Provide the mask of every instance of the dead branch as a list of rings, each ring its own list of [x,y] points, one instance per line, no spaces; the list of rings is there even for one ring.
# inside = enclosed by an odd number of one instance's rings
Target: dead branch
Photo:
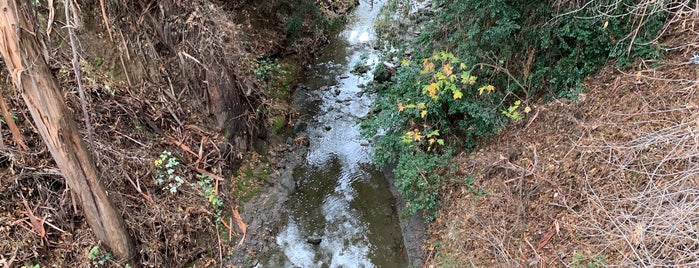
[[[66,20],[66,26],[71,44],[72,60],[72,66],[76,78],[82,111],[88,137],[89,145],[93,147],[94,143],[93,130],[90,121],[90,116],[87,104],[85,93],[82,82],[82,73],[80,69],[75,35],[74,30],[76,24],[74,20],[70,20],[72,10],[75,19],[79,18],[72,5],[72,1],[68,0],[64,4]]]

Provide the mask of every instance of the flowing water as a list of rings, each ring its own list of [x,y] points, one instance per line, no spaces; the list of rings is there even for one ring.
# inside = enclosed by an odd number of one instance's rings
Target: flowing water
[[[344,29],[322,50],[308,74],[295,94],[295,106],[307,117],[308,125],[305,131],[309,138],[310,145],[305,164],[293,171],[298,190],[289,198],[287,222],[281,228],[276,239],[279,249],[261,266],[269,267],[408,267],[408,263],[394,200],[385,177],[372,166],[369,156],[372,149],[367,141],[361,139],[357,119],[366,116],[375,94],[363,92],[362,87],[372,80],[370,73],[357,75],[350,73],[357,65],[376,65],[378,58],[371,44],[374,40],[373,21],[382,5],[383,1],[363,2],[353,13]],[[308,243],[309,237],[321,238],[319,244]]]

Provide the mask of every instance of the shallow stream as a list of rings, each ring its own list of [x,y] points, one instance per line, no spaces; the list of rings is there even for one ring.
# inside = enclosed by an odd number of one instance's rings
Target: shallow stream
[[[372,149],[368,141],[360,139],[360,131],[357,119],[367,116],[375,94],[363,91],[364,86],[372,80],[371,71],[364,74],[353,74],[352,70],[361,65],[374,66],[378,60],[377,52],[371,47],[374,39],[373,21],[382,6],[384,1],[362,1],[350,17],[345,29],[332,39],[323,49],[295,94],[294,104],[305,119],[307,126],[299,135],[307,135],[310,142],[305,162],[294,170],[293,175],[296,187],[287,204],[288,212],[276,238],[279,251],[273,252],[269,258],[261,263],[263,267],[408,267],[408,259],[404,246],[395,200],[382,173],[374,168],[369,157]]]

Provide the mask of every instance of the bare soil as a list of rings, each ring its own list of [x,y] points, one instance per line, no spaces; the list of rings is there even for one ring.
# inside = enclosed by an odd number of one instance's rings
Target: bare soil
[[[440,217],[428,227],[429,238],[425,246],[428,257],[427,267],[599,267],[610,266],[633,267],[649,266],[670,267],[694,267],[699,265],[699,238],[696,233],[699,199],[699,108],[699,65],[689,59],[698,52],[699,40],[693,18],[678,26],[663,38],[664,46],[671,48],[663,62],[638,62],[632,69],[617,69],[612,63],[585,82],[587,89],[576,101],[560,99],[537,103],[522,122],[513,122],[493,137],[481,141],[475,150],[455,157],[452,162],[459,167],[450,174],[456,180],[442,190]],[[459,181],[470,177],[474,180],[470,188]]]

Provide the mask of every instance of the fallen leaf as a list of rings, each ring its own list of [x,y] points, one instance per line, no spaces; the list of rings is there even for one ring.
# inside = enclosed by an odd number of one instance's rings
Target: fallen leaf
[[[233,216],[236,222],[236,224],[241,231],[243,236],[237,245],[240,246],[241,246],[245,238],[246,234],[247,227],[245,223],[243,222],[241,217],[239,214],[238,210],[233,206],[232,205],[232,210]]]
[[[26,208],[28,217],[34,230],[41,238],[45,237],[46,233],[45,228],[43,227],[45,219],[35,216],[32,210],[29,206],[27,202],[25,197],[22,195],[22,200],[25,207]]]

